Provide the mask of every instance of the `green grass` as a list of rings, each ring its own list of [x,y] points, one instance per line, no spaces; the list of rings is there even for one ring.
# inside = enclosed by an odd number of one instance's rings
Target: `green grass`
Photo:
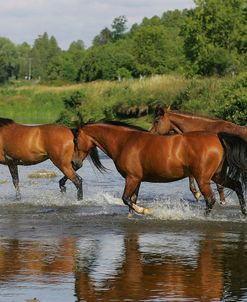
[[[187,79],[179,76],[155,76],[141,80],[128,80],[120,82],[116,81],[98,81],[94,82],[60,86],[53,86],[34,84],[23,85],[19,83],[15,85],[8,85],[0,88],[0,116],[11,118],[19,122],[26,123],[52,123],[56,121],[64,109],[64,98],[69,98],[76,91],[82,92],[83,97],[79,110],[82,114],[85,121],[92,120],[99,120],[104,118],[113,119],[121,119],[129,109],[139,109],[148,108],[149,114],[143,117],[133,116],[127,115],[128,121],[146,128],[149,127],[154,109],[157,105],[164,106],[172,105],[177,109],[185,110],[194,113],[205,113],[210,115],[214,114],[217,103],[217,96],[221,88],[222,83],[228,83],[229,79],[223,78]]]

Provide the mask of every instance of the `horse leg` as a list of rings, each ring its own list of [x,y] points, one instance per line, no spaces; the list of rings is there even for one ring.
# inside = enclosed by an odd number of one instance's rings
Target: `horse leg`
[[[59,181],[59,185],[61,193],[65,193],[66,192],[66,188],[65,184],[68,179],[65,175],[64,177],[62,177]],[[81,164],[77,164],[72,162],[73,169],[76,171],[80,168],[82,167],[82,162]]]
[[[63,177],[59,180],[59,186],[61,193],[65,193],[66,192],[66,188],[65,184],[68,178],[65,176]]]
[[[136,205],[137,196],[136,191],[140,185],[140,180],[136,178],[127,176],[125,182],[125,186],[122,198],[123,202],[129,207],[130,211],[131,209],[140,214],[148,214],[149,212],[149,210],[147,209]],[[134,198],[134,202],[132,201],[132,197]],[[136,193],[136,199],[135,197],[134,193],[135,195]]]
[[[13,184],[16,190],[16,199],[19,200],[21,199],[21,196],[19,186],[19,182],[18,169],[17,165],[12,164],[8,164],[8,166],[12,179]]]
[[[219,192],[220,200],[220,204],[224,205],[226,204],[224,192],[224,187],[221,185],[217,183],[216,183],[218,194]]]
[[[194,180],[194,177],[190,176],[189,179],[189,184],[190,190],[194,196],[196,200],[197,201],[198,201],[201,195],[202,194],[198,191],[197,191]]]
[[[241,182],[228,177],[227,176],[224,180],[224,186],[231,189],[231,190],[235,191],[239,200],[240,208],[241,208],[241,212],[246,216],[246,205],[243,193]]]
[[[70,166],[62,167],[60,166],[62,165],[56,165],[63,173],[65,175],[59,182],[60,185],[60,181],[63,185],[63,181],[69,179],[71,180],[77,189],[77,196],[78,200],[82,200],[83,198],[82,180],[82,179],[73,169],[71,165]]]
[[[208,215],[211,211],[213,207],[213,206],[216,201],[213,191],[210,185],[210,180],[199,180],[198,183],[199,188],[201,192],[204,197],[206,203],[205,214]]]
[[[132,203],[136,204],[138,196],[140,186],[140,182],[136,189],[134,193],[131,197],[131,201]],[[130,207],[129,209],[129,218],[132,217],[133,213],[133,211]]]

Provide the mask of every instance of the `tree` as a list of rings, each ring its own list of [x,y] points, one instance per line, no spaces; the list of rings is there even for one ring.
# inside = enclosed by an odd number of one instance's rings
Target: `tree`
[[[182,46],[183,46],[181,37],[168,30],[162,25],[145,25],[136,30],[133,35],[133,54],[136,58],[136,62],[140,74],[162,74],[172,72],[181,68],[182,70],[183,61],[184,59]]]
[[[17,46],[18,57],[18,61],[19,67],[18,77],[22,79],[27,78],[30,76],[31,70],[31,46],[27,43],[25,42],[20,45]]]
[[[119,16],[113,20],[113,22],[111,26],[113,30],[112,33],[112,37],[114,41],[116,41],[121,38],[123,37],[125,30],[126,32],[127,26],[126,27],[127,20],[125,16]]]
[[[118,70],[121,68],[126,68],[125,72],[127,75],[127,69],[129,72],[129,76],[134,72],[135,66],[134,57],[125,49],[127,48],[125,42],[123,45],[120,41],[116,43],[109,43],[105,45],[100,47],[96,47],[88,50],[83,62],[80,73],[80,79],[87,81],[91,81],[99,79],[114,80],[118,78],[119,74]]]
[[[243,60],[242,54],[246,52],[246,43],[247,23],[246,15],[244,14],[246,7],[246,0],[231,0],[227,1],[219,0],[195,0],[196,8],[189,11],[182,30],[182,34],[185,40],[184,47],[185,53],[188,59],[192,62],[195,73],[206,75],[218,74],[222,75],[226,73],[238,70]]]
[[[111,31],[106,27],[107,28],[105,28],[101,31],[99,35],[96,36],[93,40],[93,46],[98,46],[107,44],[107,43],[112,41],[113,37],[113,35]]]
[[[49,39],[48,33],[44,33],[44,34],[40,36],[35,40],[34,45],[31,52],[32,64],[32,73],[35,78],[39,78],[39,77],[45,80],[49,77],[48,76],[47,72],[50,61],[61,54],[61,50],[58,45],[56,40],[53,36]]]
[[[18,73],[18,54],[15,46],[10,40],[6,38],[0,37],[0,83],[4,83],[8,81],[9,78],[13,76],[17,77]]]

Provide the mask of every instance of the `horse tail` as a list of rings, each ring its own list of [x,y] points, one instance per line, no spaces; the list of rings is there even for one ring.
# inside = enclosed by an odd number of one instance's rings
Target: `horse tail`
[[[101,162],[99,156],[98,150],[96,146],[94,146],[91,150],[89,154],[92,161],[95,166],[101,173],[106,172],[107,172],[108,169],[105,167],[104,166]]]
[[[247,187],[247,141],[246,141],[241,137],[237,135],[223,132],[219,132],[218,136],[224,148],[226,154],[226,158],[228,165],[227,176],[235,180],[236,180],[240,181],[246,191]]]

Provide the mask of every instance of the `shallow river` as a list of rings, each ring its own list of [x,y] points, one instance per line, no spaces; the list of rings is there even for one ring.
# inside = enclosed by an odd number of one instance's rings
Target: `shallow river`
[[[59,191],[57,182],[62,175],[49,161],[35,166],[19,168],[21,185],[22,201],[15,201],[15,194],[6,166],[1,166],[0,203],[0,302],[27,301],[34,298],[41,302],[102,301],[247,301],[247,220],[242,217],[235,194],[227,196],[227,205],[223,207],[217,203],[210,217],[204,217],[203,210],[205,206],[203,200],[195,203],[188,188],[188,180],[165,184],[142,183],[138,202],[151,208],[151,216],[145,217],[136,215],[132,218],[127,218],[128,210],[121,200],[124,181],[116,171],[110,159],[103,157],[103,164],[112,170],[108,173],[100,175],[87,160],[79,173],[84,178],[84,201],[76,201],[76,191],[71,183],[67,183],[67,192],[63,197]],[[42,169],[54,170],[59,176],[51,179],[29,179],[28,173]]]

